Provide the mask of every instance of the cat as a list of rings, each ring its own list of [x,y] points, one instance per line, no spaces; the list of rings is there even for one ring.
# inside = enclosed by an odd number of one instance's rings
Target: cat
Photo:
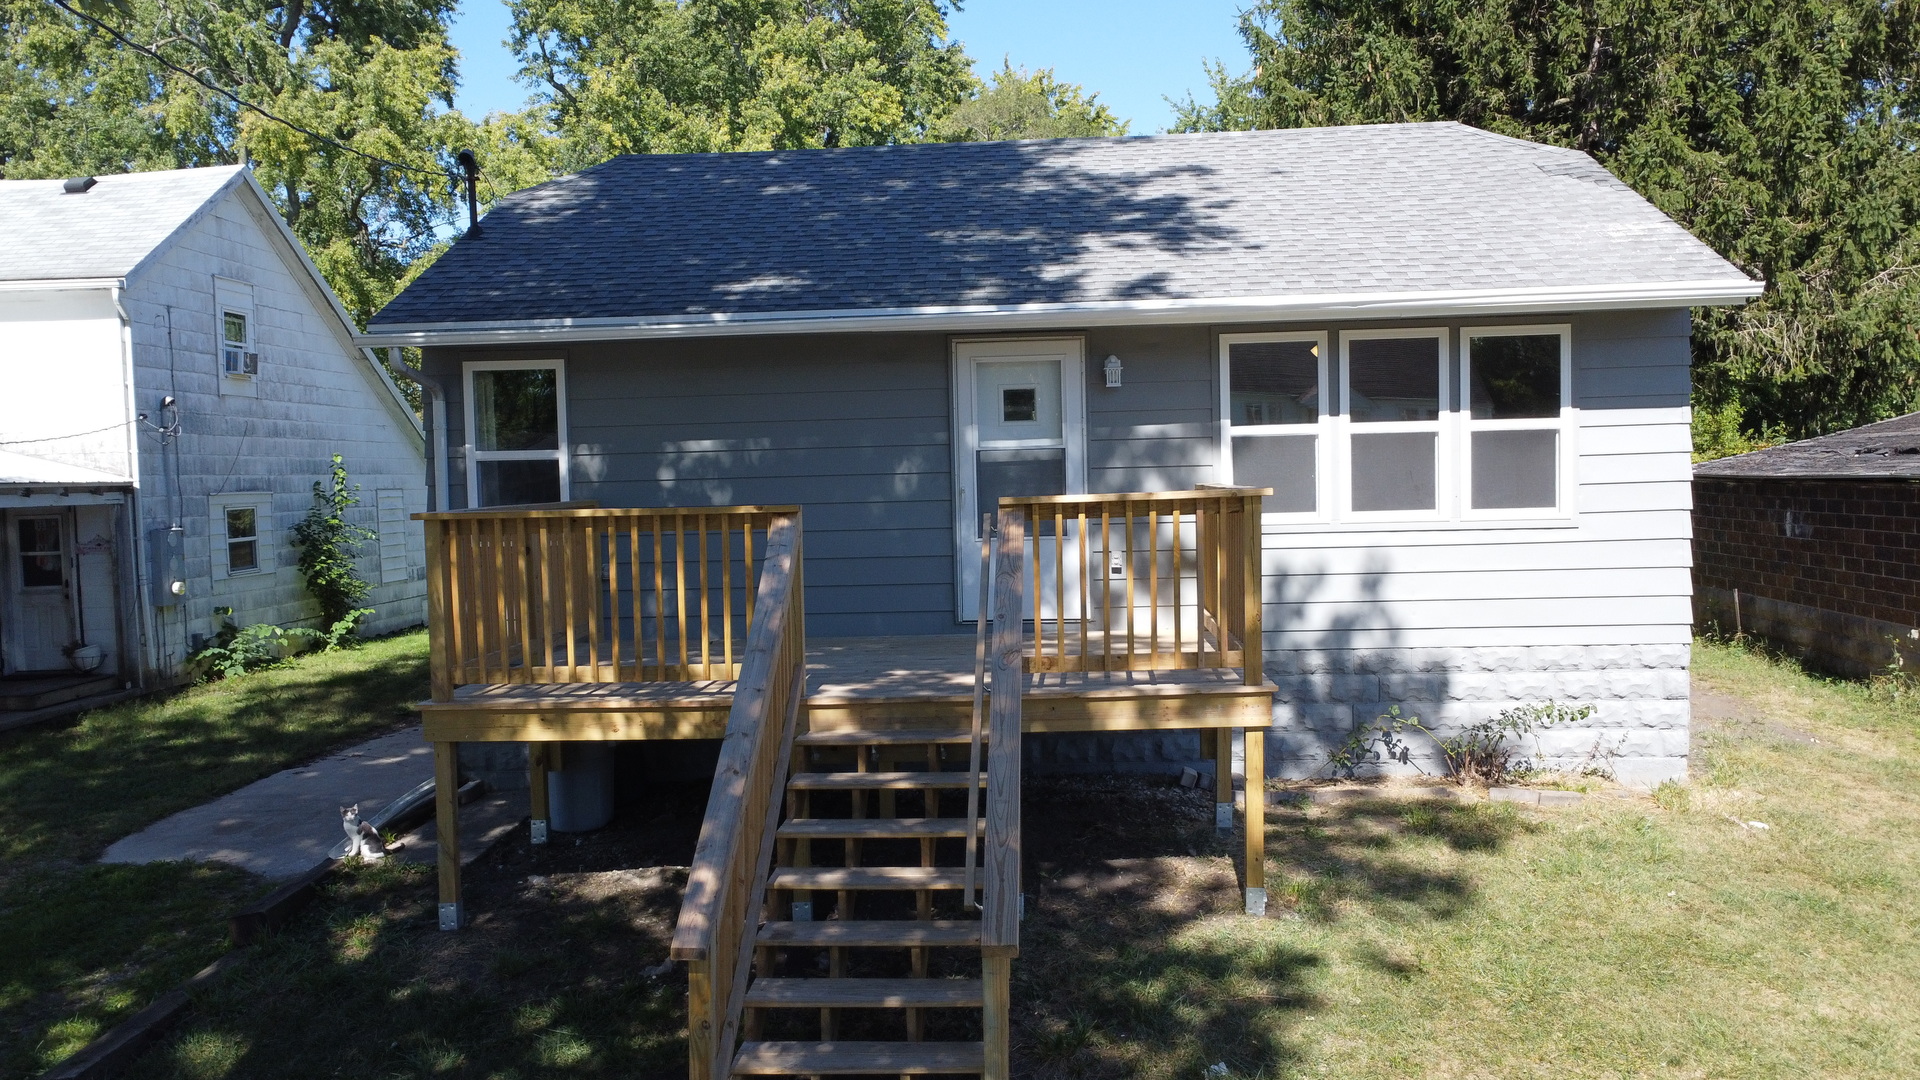
[[[342,827],[347,836],[347,847],[344,857],[358,856],[367,861],[377,861],[386,855],[386,846],[378,832],[371,823],[361,819],[358,804],[341,807]]]

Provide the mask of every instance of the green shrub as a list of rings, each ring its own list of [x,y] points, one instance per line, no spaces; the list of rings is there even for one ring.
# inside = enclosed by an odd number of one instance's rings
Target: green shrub
[[[313,483],[314,506],[292,530],[293,545],[300,551],[298,565],[311,595],[320,603],[322,622],[336,629],[343,620],[356,620],[370,610],[358,606],[373,586],[358,576],[354,559],[361,546],[376,535],[370,530],[347,522],[346,516],[350,508],[358,504],[358,485],[351,484],[340,454],[331,457],[331,474],[328,481]],[[345,635],[329,638],[331,648]]]

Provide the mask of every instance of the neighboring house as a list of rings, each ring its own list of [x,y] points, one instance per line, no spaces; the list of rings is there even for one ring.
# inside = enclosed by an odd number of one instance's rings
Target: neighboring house
[[[1273,487],[1265,506],[1264,671],[1278,685],[1267,769],[1291,775],[1324,771],[1328,749],[1391,706],[1446,728],[1549,697],[1598,706],[1588,726],[1541,740],[1548,762],[1610,761],[1624,780],[1650,784],[1686,772],[1690,630],[1689,308],[1744,302],[1762,289],[1584,155],[1445,123],[1130,138],[621,158],[508,197],[372,321],[364,345],[419,346],[447,422],[433,436],[452,508],[572,499],[635,507],[801,503],[806,517],[806,609],[810,636],[956,634],[973,618],[977,514],[1004,494],[1177,491],[1215,482]],[[1034,739],[1035,756],[1075,767],[1130,767],[1196,754],[1197,742],[1160,737]]]
[[[1915,664],[1920,654],[1920,412],[1825,436],[1704,463],[1694,468],[1694,542],[1696,623],[1767,639],[1830,670],[1849,675],[1871,675]]]
[[[228,624],[312,622],[314,614],[287,533],[312,504],[311,488],[338,452],[361,489],[357,520],[380,534],[363,552],[361,573],[374,584],[366,630],[377,633],[421,622],[424,550],[407,514],[426,508],[423,434],[405,399],[372,355],[354,344],[346,314],[246,168],[229,167],[0,184],[0,478],[0,678],[1,707],[28,709],[96,691],[160,685],[177,676],[188,653]],[[54,676],[94,664],[85,680]]]

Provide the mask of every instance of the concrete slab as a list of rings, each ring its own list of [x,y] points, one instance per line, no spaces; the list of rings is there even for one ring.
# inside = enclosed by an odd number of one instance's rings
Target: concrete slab
[[[204,805],[175,814],[113,844],[102,858],[107,863],[140,863],[179,860],[226,862],[273,879],[291,878],[314,866],[341,840],[340,807],[357,801],[367,816],[433,775],[432,750],[417,727],[369,741],[309,765],[277,773]]]
[[[461,865],[469,864],[530,815],[530,800],[526,790],[489,793],[462,807],[460,813]],[[438,859],[437,822],[431,819],[404,837],[392,856],[411,862],[435,865]]]

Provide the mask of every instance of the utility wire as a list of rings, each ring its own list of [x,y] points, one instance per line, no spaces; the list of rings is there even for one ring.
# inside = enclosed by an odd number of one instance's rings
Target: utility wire
[[[124,428],[129,421],[121,422],[90,430],[59,435],[18,439],[0,440],[0,447],[20,446],[34,444],[67,440]]]
[[[63,0],[46,0],[52,5],[106,33],[120,43],[150,58],[167,69],[184,76],[237,105],[305,136],[375,163],[404,171],[461,182],[464,178],[454,173],[404,164],[367,153],[279,116],[263,107],[246,100],[234,93],[167,59],[156,50],[132,40],[110,25],[72,6]]]

